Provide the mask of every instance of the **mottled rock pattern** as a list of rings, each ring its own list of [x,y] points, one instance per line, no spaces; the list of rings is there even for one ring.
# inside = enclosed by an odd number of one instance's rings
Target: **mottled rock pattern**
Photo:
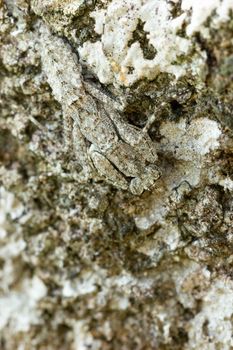
[[[233,346],[233,202],[232,198],[233,186],[233,6],[230,0],[189,1],[139,0],[65,0],[6,0],[0,2],[0,265],[0,349],[71,350],[102,349],[111,350],[177,349],[231,350]],[[72,151],[64,153],[63,145],[64,127],[64,105],[56,99],[42,64],[40,40],[44,40],[40,29],[42,23],[71,47],[81,65],[83,79],[87,87],[94,86],[106,99],[110,109],[115,107],[128,123],[142,129],[154,114],[148,132],[157,150],[161,176],[151,190],[137,196],[109,185],[104,178],[94,175],[84,180],[78,154]]]

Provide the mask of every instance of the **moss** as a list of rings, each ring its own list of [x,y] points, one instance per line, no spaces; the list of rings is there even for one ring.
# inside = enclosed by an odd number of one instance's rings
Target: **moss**
[[[39,318],[38,324],[31,324],[27,333],[15,331],[19,314],[24,316],[24,307],[19,296],[17,302],[22,306],[19,312],[13,314],[1,331],[0,348],[10,350],[20,347],[32,350],[70,350],[75,342],[88,340],[102,349],[182,349],[186,347],[222,346],[215,335],[206,343],[210,321],[218,329],[223,326],[227,333],[229,318],[225,307],[226,301],[230,306],[232,290],[232,222],[233,214],[231,185],[233,164],[232,149],[232,21],[227,23],[218,30],[210,29],[210,39],[193,36],[193,51],[185,58],[180,56],[175,64],[182,65],[200,50],[207,52],[208,78],[198,80],[188,71],[182,78],[175,80],[173,74],[161,73],[153,80],[142,79],[128,88],[113,85],[103,86],[102,91],[109,91],[108,97],[115,96],[124,104],[122,115],[133,125],[143,128],[153,113],[157,116],[149,131],[157,149],[162,176],[152,191],[145,191],[140,197],[116,189],[93,175],[87,182],[79,178],[78,155],[74,152],[63,153],[63,107],[54,98],[40,63],[40,52],[35,50],[38,39],[36,22],[43,18],[59,36],[65,37],[74,47],[88,41],[100,40],[93,30],[94,22],[90,15],[92,11],[109,5],[100,1],[86,1],[71,15],[64,15],[64,2],[50,8],[35,0],[31,9],[27,11],[25,33],[14,36],[18,29],[15,14],[8,14],[4,5],[1,39],[3,45],[14,42],[15,47],[10,46],[9,57],[12,51],[19,58],[12,70],[0,56],[3,89],[0,101],[1,124],[0,137],[0,222],[0,299],[19,293],[35,275],[47,287],[47,296],[37,300],[31,315]],[[183,159],[177,156],[182,146],[184,150],[212,131],[197,129],[198,134],[189,132],[203,117],[216,124],[221,133],[217,147],[204,155],[197,151],[197,160],[193,158]],[[130,43],[139,42],[146,59],[151,60],[156,54],[148,41],[143,22],[139,21]],[[84,71],[86,81],[90,81],[98,90],[102,86],[87,67]],[[4,194],[6,190],[21,204],[19,213],[14,201],[6,200]],[[179,16],[181,10],[179,1],[173,8],[172,17]],[[174,138],[170,137],[162,131],[165,125]],[[210,309],[205,301],[216,298]],[[199,333],[197,339],[192,338],[197,328]],[[26,44],[26,52],[17,55]],[[3,305],[12,306],[12,299]],[[177,139],[173,134],[178,130]],[[65,286],[71,288],[64,292]]]

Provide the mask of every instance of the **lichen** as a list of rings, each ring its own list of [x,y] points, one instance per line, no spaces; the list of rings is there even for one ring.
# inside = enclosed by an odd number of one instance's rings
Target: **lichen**
[[[233,348],[232,335],[233,287],[232,282],[233,218],[232,65],[232,0],[191,1],[113,0],[84,1],[80,0],[46,0],[40,1],[6,0],[0,6],[0,82],[1,86],[0,109],[0,348],[5,350],[20,349],[33,350],[140,349],[220,349],[229,350]],[[43,39],[42,23],[69,46],[79,62],[85,89],[92,88],[105,98],[97,103],[109,110],[116,110],[125,122],[142,129],[149,126],[148,133],[156,148],[161,176],[153,188],[139,196],[115,188],[99,177],[80,178],[79,154],[63,151],[64,115],[67,98],[52,90],[46,71],[60,84],[58,93],[62,91],[59,73],[43,61],[40,43]],[[75,67],[70,65],[69,79],[78,78],[73,73]],[[61,63],[67,64],[66,57],[61,57]]]

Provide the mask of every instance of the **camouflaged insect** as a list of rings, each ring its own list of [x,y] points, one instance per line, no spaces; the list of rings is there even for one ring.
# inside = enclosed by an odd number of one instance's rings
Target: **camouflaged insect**
[[[157,156],[154,145],[147,133],[137,127],[127,123],[118,111],[114,103],[108,103],[110,98],[92,86],[84,82],[81,73],[81,67],[76,56],[72,51],[70,46],[61,39],[54,35],[52,35],[46,27],[42,25],[40,30],[43,34],[40,43],[43,68],[53,92],[54,96],[61,104],[63,109],[64,123],[64,134],[66,145],[66,149],[68,152],[72,140],[73,148],[79,163],[82,165],[83,171],[88,177],[93,176],[93,172],[99,174],[103,177],[110,183],[120,189],[129,190],[134,194],[140,195],[144,190],[152,188],[155,182],[159,178],[160,173],[155,163],[157,160]]]

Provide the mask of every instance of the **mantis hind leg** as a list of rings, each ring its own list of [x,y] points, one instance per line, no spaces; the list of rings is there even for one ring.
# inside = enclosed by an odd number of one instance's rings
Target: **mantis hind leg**
[[[85,140],[80,130],[79,125],[77,121],[74,121],[73,124],[72,138],[73,140],[73,150],[78,163],[80,164],[82,168],[82,172],[85,178],[90,178],[93,172],[93,168],[91,164],[91,160],[88,154],[88,148]]]
[[[90,148],[89,152],[93,163],[97,171],[101,176],[105,178],[105,180],[116,187],[120,189],[127,190],[128,188],[128,183],[121,173],[117,171],[108,159],[104,156],[92,145]]]

